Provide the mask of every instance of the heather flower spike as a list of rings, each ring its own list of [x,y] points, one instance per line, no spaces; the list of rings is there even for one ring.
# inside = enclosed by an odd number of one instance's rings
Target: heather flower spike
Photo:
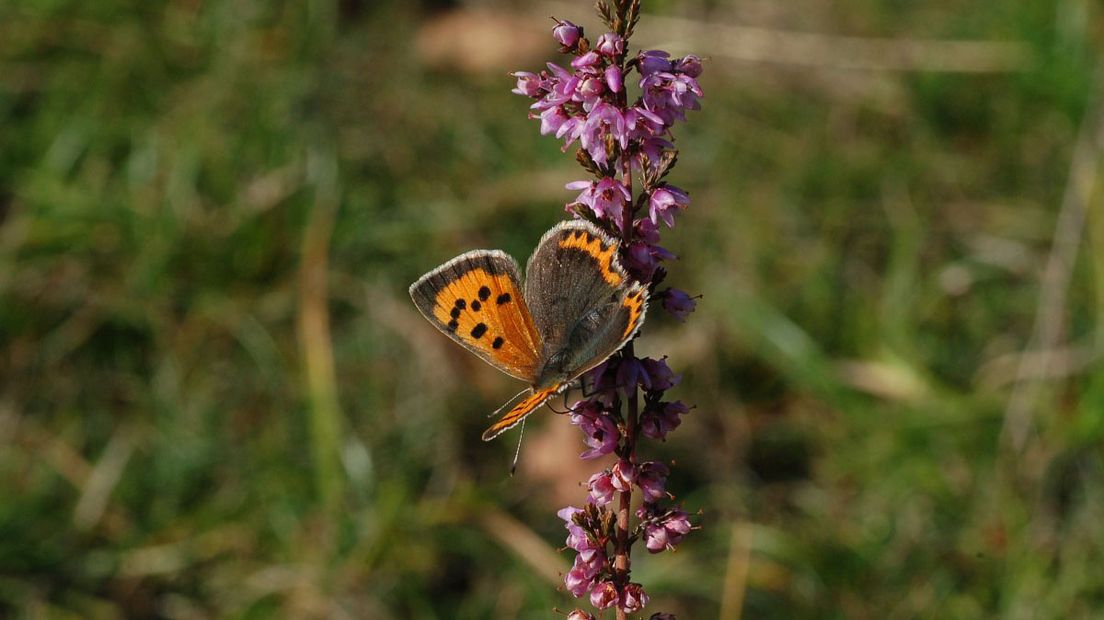
[[[674,57],[664,50],[631,50],[630,40],[640,16],[640,0],[599,0],[596,7],[606,29],[593,40],[587,38],[581,25],[555,17],[551,35],[561,52],[571,55],[567,68],[550,62],[539,73],[520,71],[510,74],[517,81],[512,92],[530,98],[530,117],[539,121],[539,133],[561,140],[563,151],[573,147],[586,177],[565,184],[575,195],[565,208],[577,218],[586,218],[620,240],[620,259],[631,278],[648,287],[652,301],[682,322],[694,311],[698,298],[676,288],[657,289],[675,255],[660,245],[662,230],[673,227],[692,202],[688,192],[665,181],[678,160],[672,129],[700,106],[702,61],[697,55]],[[616,354],[583,376],[589,397],[573,404],[569,420],[582,431],[582,460],[615,454],[613,465],[588,477],[582,508],[568,507],[558,513],[567,531],[566,546],[576,554],[571,569],[563,576],[565,590],[599,610],[612,609],[619,620],[642,611],[650,601],[644,585],[631,581],[631,547],[639,541],[649,553],[659,553],[676,548],[694,527],[668,488],[669,465],[638,456],[639,439],[666,440],[692,408],[679,401],[665,400],[665,394],[682,380],[665,358],[637,358],[631,340]],[[568,620],[591,620],[602,615],[575,608]],[[675,620],[671,613],[653,612],[650,620]],[[643,503],[632,513],[632,494],[639,493]]]

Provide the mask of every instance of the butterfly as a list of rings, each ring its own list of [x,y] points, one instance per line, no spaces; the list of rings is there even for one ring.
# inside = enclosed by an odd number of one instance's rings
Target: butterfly
[[[517,424],[584,373],[600,364],[634,337],[643,322],[647,308],[648,290],[630,277],[618,259],[619,242],[590,222],[577,220],[558,223],[542,237],[527,264],[523,290],[517,262],[504,251],[477,250],[464,253],[422,276],[410,286],[410,295],[421,314],[446,335],[504,373],[527,382],[532,391],[483,433],[482,439],[487,442]]]

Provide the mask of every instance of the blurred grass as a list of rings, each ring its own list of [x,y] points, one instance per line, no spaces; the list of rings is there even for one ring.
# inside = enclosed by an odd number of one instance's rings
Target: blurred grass
[[[523,260],[569,196],[560,187],[578,174],[552,142],[540,138],[503,72],[538,66],[552,51],[523,37],[548,25],[527,13],[500,26],[511,56],[459,71],[419,53],[418,32],[441,18],[431,3],[40,0],[0,5],[0,615],[25,618],[216,617],[530,618],[573,606],[549,581],[543,555],[561,544],[555,503],[578,498],[575,438],[554,435],[563,420],[542,413],[514,480],[506,477],[512,444],[476,441],[484,416],[516,387],[443,339],[413,311],[404,287],[428,268],[466,249],[498,246]],[[1044,264],[1101,42],[1100,8],[1081,0],[1027,3],[767,2],[644,3],[660,13],[696,20],[859,36],[1022,41],[1034,59],[1023,72],[994,74],[894,73],[740,63],[714,57],[707,67],[705,108],[678,134],[684,150],[674,177],[696,200],[665,244],[683,258],[672,269],[672,284],[705,294],[699,310],[684,327],[654,312],[638,346],[646,353],[667,354],[686,377],[678,395],[699,405],[679,433],[653,453],[680,463],[671,485],[705,526],[675,554],[637,558],[634,568],[660,608],[687,618],[716,618],[725,596],[740,596],[744,618],[1093,618],[1104,612],[1104,520],[1101,211],[1094,202],[1068,298],[1066,340],[1082,361],[1045,384],[1035,408],[1036,431],[1022,454],[1004,451],[999,436],[1017,358],[1031,334]],[[745,580],[732,570],[737,527],[749,532]],[[569,17],[597,27],[586,1]],[[525,5],[490,2],[498,20]]]

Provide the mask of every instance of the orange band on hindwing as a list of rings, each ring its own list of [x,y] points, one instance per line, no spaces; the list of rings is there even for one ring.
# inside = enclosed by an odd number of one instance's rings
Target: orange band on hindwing
[[[646,290],[642,287],[636,287],[633,291],[626,295],[622,301],[622,306],[626,308],[629,314],[627,324],[622,333],[622,339],[627,339],[639,326],[642,320],[646,304]]]
[[[485,441],[489,441],[506,430],[516,425],[545,402],[545,401],[563,388],[563,384],[537,391],[519,403],[484,432],[481,438]]]

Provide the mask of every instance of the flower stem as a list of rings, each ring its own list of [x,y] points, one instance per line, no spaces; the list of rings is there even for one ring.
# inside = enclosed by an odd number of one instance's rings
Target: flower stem
[[[614,560],[615,580],[622,589],[629,584],[631,547],[629,541],[632,486],[620,492],[616,523],[615,556]],[[622,457],[634,465],[636,460],[635,447],[637,437],[638,391],[634,383],[626,401],[624,443]],[[622,227],[623,247],[630,247],[634,230],[633,225],[633,208],[635,201],[631,199],[624,204],[622,215]],[[621,153],[621,162],[622,182],[633,197],[633,186],[631,154]],[[635,358],[633,342],[629,341],[624,347],[621,354],[623,360],[630,360]],[[619,605],[616,609],[616,620],[627,620],[628,616]]]

